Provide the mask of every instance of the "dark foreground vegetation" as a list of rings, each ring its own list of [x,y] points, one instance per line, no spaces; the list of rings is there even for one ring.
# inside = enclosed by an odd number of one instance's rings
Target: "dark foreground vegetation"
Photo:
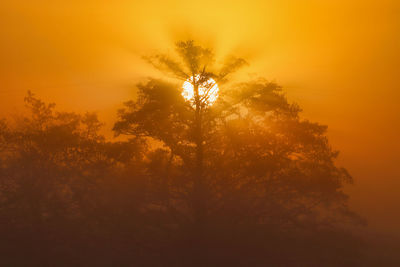
[[[56,111],[54,104],[46,104],[30,93],[25,100],[29,112],[13,122],[0,121],[0,261],[2,266],[353,266],[364,265],[364,243],[350,232],[363,220],[349,210],[343,186],[353,181],[345,169],[336,166],[335,161],[338,153],[331,148],[325,135],[326,127],[299,118],[300,107],[288,103],[279,86],[264,80],[257,80],[230,86],[226,91],[221,90],[219,100],[212,106],[197,106],[184,101],[180,93],[180,85],[150,78],[147,83],[138,85],[138,94],[136,99],[125,104],[114,127],[115,135],[125,135],[125,139],[108,140],[100,134],[102,124],[95,114],[79,114]],[[189,59],[198,62],[208,50],[200,50],[189,42],[178,45],[182,56],[189,49],[196,56]],[[165,58],[157,57],[159,61],[180,75],[185,73]],[[242,61],[234,60],[221,72],[220,81]],[[193,73],[199,73],[196,66],[189,64]],[[212,77],[203,70],[203,75]]]
[[[0,249],[2,266],[89,266],[194,266],[198,265],[219,266],[264,266],[268,263],[275,265],[318,265],[323,262],[332,265],[353,265],[359,256],[360,242],[338,226],[355,218],[346,205],[346,197],[341,191],[343,183],[351,181],[347,173],[333,164],[336,152],[331,151],[323,134],[325,127],[297,120],[290,105],[286,114],[279,114],[290,121],[269,121],[270,129],[263,129],[244,118],[237,118],[219,124],[210,136],[205,152],[204,176],[207,180],[206,215],[199,226],[194,213],[192,150],[190,144],[173,140],[183,140],[185,132],[176,130],[170,114],[158,114],[159,125],[152,125],[153,117],[142,120],[142,127],[171,143],[160,146],[147,137],[137,137],[124,141],[108,141],[98,133],[101,125],[94,114],[79,115],[72,113],[56,112],[53,105],[47,105],[30,94],[26,99],[30,114],[21,118],[11,126],[2,121],[0,131],[1,158],[0,181]],[[159,89],[173,89],[152,80],[149,93]],[[135,118],[136,110],[126,110],[121,116]],[[127,121],[123,118],[116,128],[122,130]],[[271,97],[276,97],[275,101],[285,101],[271,90]],[[266,84],[258,84],[259,90],[270,90]],[[139,110],[145,109],[151,103],[143,103]]]

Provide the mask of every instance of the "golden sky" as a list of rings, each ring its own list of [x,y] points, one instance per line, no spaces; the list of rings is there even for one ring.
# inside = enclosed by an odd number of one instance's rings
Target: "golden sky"
[[[283,85],[290,100],[298,102],[304,108],[303,117],[329,125],[329,134],[333,146],[341,151],[340,164],[348,168],[357,184],[349,190],[354,208],[369,219],[372,228],[400,233],[400,214],[398,207],[400,200],[400,104],[400,0],[330,0],[196,1],[100,1],[1,0],[0,7],[0,115],[9,116],[20,110],[27,90],[31,90],[44,100],[56,102],[61,109],[80,111],[98,111],[110,129],[117,107],[134,95],[133,84],[147,76],[158,74],[141,60],[140,56],[159,51],[170,51],[174,41],[191,38],[214,48],[217,55],[233,54],[247,58],[251,66],[243,70],[246,75],[258,74]]]

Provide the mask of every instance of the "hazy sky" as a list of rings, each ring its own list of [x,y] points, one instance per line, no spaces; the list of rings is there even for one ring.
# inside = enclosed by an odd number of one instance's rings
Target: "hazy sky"
[[[214,48],[217,55],[234,54],[247,58],[252,65],[243,72],[247,74],[258,74],[283,85],[290,100],[298,102],[304,108],[303,117],[328,125],[332,145],[341,151],[340,164],[348,168],[355,180],[355,186],[349,189],[352,205],[361,214],[368,218],[372,228],[400,233],[400,111],[400,0],[354,1],[345,0],[203,1],[88,1],[1,0],[0,8],[0,115],[9,116],[21,109],[26,91],[31,90],[46,101],[56,102],[61,109],[98,111],[110,129],[117,108],[125,101],[133,97],[135,82],[157,73],[140,60],[141,56],[158,51],[170,51],[174,41],[191,38]]]

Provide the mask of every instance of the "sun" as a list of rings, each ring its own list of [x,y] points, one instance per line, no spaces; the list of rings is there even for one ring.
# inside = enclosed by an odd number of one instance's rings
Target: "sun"
[[[214,104],[218,97],[219,89],[218,85],[215,81],[214,79],[210,78],[208,80],[200,84],[199,85],[199,95],[201,103],[202,104],[206,106],[210,106],[210,105]],[[193,82],[193,76],[192,76],[183,83],[182,87],[183,91],[182,90],[182,95],[186,101],[190,101],[193,106],[195,105],[195,96]],[[200,75],[199,74],[195,75],[195,77],[196,82],[200,79]]]

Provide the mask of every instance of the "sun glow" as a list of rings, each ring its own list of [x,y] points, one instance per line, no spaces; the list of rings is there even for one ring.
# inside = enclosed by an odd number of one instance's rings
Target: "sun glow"
[[[208,80],[201,83],[198,86],[200,102],[202,105],[209,106],[213,104],[214,104],[218,97],[218,95],[219,89],[217,84],[214,79],[210,78],[208,78]],[[192,76],[183,83],[182,87],[183,91],[182,90],[182,95],[185,99],[186,100],[191,102],[194,107],[195,103],[195,95],[193,83],[193,76]],[[200,78],[200,74],[196,74],[194,82],[198,82]]]

